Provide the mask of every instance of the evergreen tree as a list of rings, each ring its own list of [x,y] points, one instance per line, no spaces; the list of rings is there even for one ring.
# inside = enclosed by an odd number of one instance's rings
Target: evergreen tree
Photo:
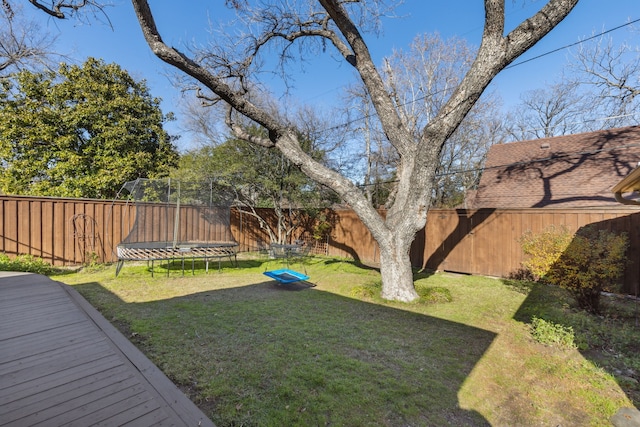
[[[66,197],[113,198],[125,181],[141,177],[155,178],[167,175],[170,168],[177,164],[178,154],[163,125],[172,115],[164,116],[160,109],[160,99],[152,97],[144,81],[137,82],[124,70],[117,65],[90,58],[81,66],[61,64],[58,72],[35,73],[23,71],[4,81],[0,97],[0,157],[3,167],[0,171],[0,192],[15,194]]]

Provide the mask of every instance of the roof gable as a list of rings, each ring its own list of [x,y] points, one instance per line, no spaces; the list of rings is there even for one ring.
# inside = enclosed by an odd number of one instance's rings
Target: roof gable
[[[471,205],[475,208],[487,207],[498,208],[549,207],[569,207],[618,205],[610,190],[640,162],[640,126],[629,127],[526,141],[498,144],[490,147],[475,199]]]

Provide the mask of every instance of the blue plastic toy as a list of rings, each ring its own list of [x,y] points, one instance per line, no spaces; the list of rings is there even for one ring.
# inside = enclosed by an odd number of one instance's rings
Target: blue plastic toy
[[[281,283],[285,284],[308,280],[310,276],[288,269],[278,269],[280,270],[265,271],[263,274]]]

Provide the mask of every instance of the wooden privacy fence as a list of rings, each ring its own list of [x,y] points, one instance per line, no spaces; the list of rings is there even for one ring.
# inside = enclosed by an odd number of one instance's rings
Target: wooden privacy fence
[[[630,262],[625,271],[624,282],[624,290],[631,294],[637,293],[640,277],[640,211],[636,208],[622,207],[618,208],[564,209],[532,209],[431,210],[424,233],[420,234],[411,252],[412,264],[430,269],[502,277],[507,277],[518,270],[525,258],[519,243],[520,238],[527,230],[537,234],[552,226],[559,227],[563,226],[573,233],[584,226],[590,225],[618,233],[624,232],[628,234],[630,245],[626,255]]]
[[[135,205],[126,202],[102,200],[17,196],[0,196],[0,251],[10,255],[27,254],[39,257],[54,265],[60,266],[77,265],[92,262],[117,262],[116,247],[131,231],[135,218]],[[182,209],[185,220],[177,226],[181,237],[195,241],[200,235],[215,236],[219,239],[228,239],[226,225],[220,230],[204,226],[206,219],[201,216],[202,209],[190,209],[186,205]],[[168,230],[173,233],[175,224],[171,222],[175,217],[174,209],[158,204],[145,204],[145,211],[156,219],[149,221],[144,230],[135,230],[153,240],[161,239],[160,234]],[[232,224],[231,233],[235,236],[239,235],[239,227]]]
[[[52,264],[59,266],[84,264],[93,260],[100,262],[115,262],[113,247],[123,239],[121,229],[130,225],[123,223],[131,220],[134,207],[123,203],[102,200],[15,196],[0,196],[0,251],[10,255],[27,254],[39,257]]]
[[[540,232],[550,226],[566,226],[571,232],[589,224],[617,232],[626,232],[631,240],[627,256],[631,262],[625,272],[624,284],[626,293],[636,294],[640,280],[640,208],[622,206],[610,208],[553,209],[532,209],[430,210],[426,228],[417,234],[410,253],[412,263],[415,267],[464,273],[505,277],[519,269],[524,258],[518,239],[527,231]],[[10,255],[29,254],[39,257],[55,265],[76,265],[92,261],[115,262],[115,246],[124,238],[132,220],[135,207],[121,202],[87,199],[63,199],[43,197],[11,196],[0,196],[0,251]],[[328,215],[332,228],[328,236],[326,253],[331,256],[346,257],[372,264],[379,263],[379,250],[370,233],[352,210],[334,210]],[[241,250],[252,250],[268,244],[268,235],[250,215],[231,210],[231,231]]]

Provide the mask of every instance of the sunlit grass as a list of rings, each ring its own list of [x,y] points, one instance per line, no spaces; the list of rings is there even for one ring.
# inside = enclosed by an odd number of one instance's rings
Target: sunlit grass
[[[216,265],[210,272],[173,269],[167,277],[158,265],[152,279],[146,265],[125,265],[117,279],[113,268],[56,277],[72,285],[130,338],[220,426],[245,425],[275,426],[290,425],[373,425],[390,426],[421,425],[605,425],[619,407],[633,405],[612,374],[577,349],[546,346],[533,339],[529,322],[533,313],[559,324],[574,315],[564,296],[551,289],[482,277],[423,273],[416,275],[416,287],[423,298],[413,304],[385,302],[379,298],[380,277],[377,271],[346,260],[315,258],[289,267],[309,274],[309,284],[279,285],[262,274],[267,269],[282,268],[281,262],[259,258],[243,260],[238,268],[224,263],[219,273]],[[639,332],[623,329],[628,336]],[[582,330],[572,324],[578,336]]]

